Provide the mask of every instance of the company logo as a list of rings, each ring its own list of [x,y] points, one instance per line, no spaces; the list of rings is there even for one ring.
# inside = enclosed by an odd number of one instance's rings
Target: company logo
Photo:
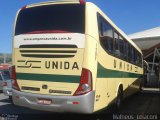
[[[57,70],[59,69],[63,69],[68,70],[66,69],[70,70],[68,69],[73,70],[79,70],[79,66],[77,62],[73,62],[71,63],[67,61],[45,61],[43,65],[41,61],[33,61],[21,60],[16,61],[19,63],[17,64],[21,64],[16,67],[21,68],[40,68],[53,69]]]
[[[41,68],[41,66],[37,66],[36,64],[36,66],[32,64],[39,63],[40,65],[41,61],[29,61],[23,60],[19,60],[17,61],[19,65],[19,63],[24,64],[22,66],[18,66],[16,67],[23,68]]]
[[[79,70],[79,67],[77,62],[72,63],[65,61],[64,62],[60,61],[45,61],[45,68],[50,69],[68,69],[75,70],[75,69]]]

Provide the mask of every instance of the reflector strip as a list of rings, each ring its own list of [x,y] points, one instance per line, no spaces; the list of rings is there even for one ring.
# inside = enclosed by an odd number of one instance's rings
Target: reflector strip
[[[72,102],[72,104],[79,104],[79,102]]]

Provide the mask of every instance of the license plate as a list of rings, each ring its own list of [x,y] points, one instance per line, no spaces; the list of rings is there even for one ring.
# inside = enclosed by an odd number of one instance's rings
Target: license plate
[[[38,99],[38,103],[37,101],[38,104],[49,105],[52,103],[52,100],[44,99]]]

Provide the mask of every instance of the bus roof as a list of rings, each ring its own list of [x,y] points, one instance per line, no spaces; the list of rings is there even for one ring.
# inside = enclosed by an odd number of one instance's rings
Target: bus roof
[[[26,8],[34,7],[39,6],[47,5],[54,4],[62,4],[73,3],[71,4],[76,3],[81,3],[81,0],[51,0],[53,1],[42,2],[31,4],[26,6]]]

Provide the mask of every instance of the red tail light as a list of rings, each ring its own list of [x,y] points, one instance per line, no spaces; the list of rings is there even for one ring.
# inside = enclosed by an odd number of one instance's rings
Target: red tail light
[[[4,87],[8,86],[7,85],[7,82],[3,82],[2,85]]]
[[[24,6],[20,9],[22,10],[26,9],[26,6]]]
[[[40,30],[38,31],[33,31],[25,33],[26,34],[41,34],[54,33],[71,33],[69,31],[57,30]]]
[[[12,70],[11,79],[16,80],[16,77],[15,66],[12,66]]]
[[[83,68],[82,71],[80,81],[79,87],[78,88],[74,94],[74,96],[81,95],[85,94],[91,91],[92,91],[92,75],[91,71],[90,71],[87,69]]]
[[[12,78],[11,76],[12,80],[12,88],[17,90],[20,91],[19,87],[16,80],[16,75],[15,66],[12,66]]]
[[[79,0],[80,4],[85,4],[85,0]]]

